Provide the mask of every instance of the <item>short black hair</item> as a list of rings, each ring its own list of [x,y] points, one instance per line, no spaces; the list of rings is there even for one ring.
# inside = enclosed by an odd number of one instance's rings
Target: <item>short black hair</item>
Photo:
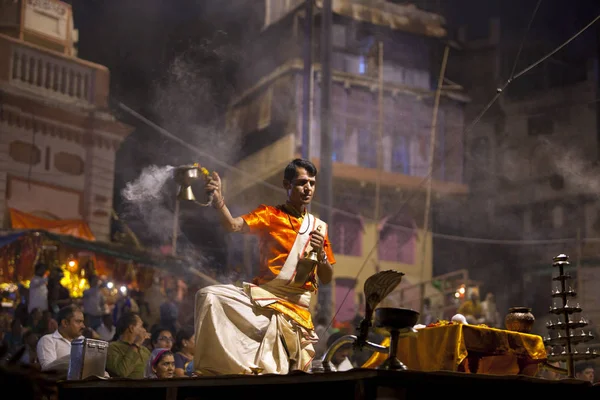
[[[69,305],[60,309],[57,314],[56,320],[59,326],[63,320],[69,321],[73,316],[75,312],[82,312],[82,309],[75,305]]]
[[[151,329],[151,344],[154,345],[158,340],[160,333],[167,331],[171,332],[171,336],[174,333],[168,328],[164,326],[158,325],[154,325]]]
[[[49,269],[47,264],[43,263],[37,263],[34,268],[35,273],[36,275],[40,274],[44,275],[43,274]]]
[[[586,369],[591,368],[593,369],[594,368],[593,364],[586,362],[582,362],[584,363],[579,363],[575,364],[575,373],[583,373]]]
[[[129,327],[136,324],[139,317],[138,313],[130,312],[124,312],[121,316],[116,323],[115,338],[119,338]]]
[[[179,330],[176,335],[174,347],[177,351],[181,351],[181,350],[183,346],[183,340],[190,340],[194,335],[194,329],[188,326],[186,326]]]
[[[296,176],[297,172],[297,168],[304,168],[308,173],[312,177],[316,177],[318,172],[316,167],[311,161],[304,159],[298,158],[291,161],[286,167],[284,171],[284,179],[291,182]]]

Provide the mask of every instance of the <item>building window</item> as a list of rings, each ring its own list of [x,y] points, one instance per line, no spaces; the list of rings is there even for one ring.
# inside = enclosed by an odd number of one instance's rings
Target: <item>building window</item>
[[[411,162],[410,166],[411,176],[425,176],[428,174],[429,158],[429,138],[422,135],[413,137],[410,144],[410,158]]]
[[[355,292],[356,280],[351,278],[335,278],[335,305],[337,310],[335,323],[342,324],[352,322],[355,318],[358,312],[358,306],[355,299]]]
[[[358,164],[363,167],[372,168],[377,168],[377,141],[368,129],[360,129],[359,131],[358,144],[359,142],[358,157]]]
[[[278,21],[290,12],[294,8],[301,4],[302,0],[267,0],[265,6],[265,26],[267,26]]]
[[[82,158],[77,155],[69,153],[64,152],[60,152],[55,155],[54,160],[54,166],[57,170],[66,174],[77,176],[83,174],[84,170],[84,162]]]
[[[490,159],[491,161],[489,139],[486,137],[480,137],[475,139],[474,139],[471,145],[471,156],[473,164],[472,175],[472,180],[475,182],[480,182],[485,180],[490,172]]]
[[[403,136],[396,136],[393,138],[392,161],[392,165],[391,167],[393,172],[399,172],[408,175],[410,174],[410,158],[409,156],[410,152],[407,138]]]
[[[386,223],[381,230],[379,236],[379,260],[386,261],[395,262],[412,265],[415,263],[415,255],[417,244],[417,231],[415,222],[408,219],[405,221],[400,221],[393,223]]]
[[[40,163],[41,159],[41,152],[39,148],[32,144],[26,142],[20,141],[12,141],[9,146],[9,154],[11,158],[15,161],[20,163],[32,165],[36,165]]]
[[[554,124],[552,119],[547,116],[543,115],[544,116],[537,116],[529,117],[527,121],[528,133],[530,136],[549,135],[553,133]]]
[[[343,162],[344,158],[343,156],[344,150],[344,141],[345,131],[338,127],[334,127],[332,131],[333,141],[333,145],[332,160],[336,162]]]
[[[552,210],[552,214],[553,228],[558,229],[558,228],[562,228],[564,224],[564,220],[563,207],[560,205],[555,205]]]
[[[333,214],[332,232],[329,236],[332,243],[334,253],[338,254],[354,256],[362,256],[362,242],[363,228],[362,223],[358,217],[352,217],[338,213]]]
[[[553,223],[554,223],[549,205],[546,203],[539,203],[534,205],[533,204],[531,217],[532,225],[532,231],[535,233],[539,233],[551,231],[553,228]]]
[[[347,35],[346,26],[344,25],[338,24],[334,24],[332,28],[332,46],[335,48],[345,48],[346,46],[346,39]]]
[[[367,61],[364,56],[361,56],[358,61],[358,73],[362,75],[366,74],[367,72]]]

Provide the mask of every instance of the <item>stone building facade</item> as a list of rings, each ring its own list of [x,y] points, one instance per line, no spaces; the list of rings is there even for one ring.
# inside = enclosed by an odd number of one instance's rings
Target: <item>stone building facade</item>
[[[82,220],[88,224],[97,240],[109,241],[112,206],[115,154],[122,141],[133,129],[117,121],[108,108],[110,74],[106,67],[76,58],[77,32],[73,26],[71,5],[53,0],[0,2],[1,26],[0,51],[0,226],[11,229],[10,208],[50,220]]]

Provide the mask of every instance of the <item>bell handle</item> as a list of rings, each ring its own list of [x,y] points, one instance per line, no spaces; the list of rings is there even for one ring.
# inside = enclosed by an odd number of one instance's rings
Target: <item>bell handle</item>
[[[214,191],[210,191],[212,192],[207,192],[208,197],[208,201],[205,203],[198,202],[197,200],[193,202],[200,206],[205,207],[211,206],[213,204],[214,196]]]

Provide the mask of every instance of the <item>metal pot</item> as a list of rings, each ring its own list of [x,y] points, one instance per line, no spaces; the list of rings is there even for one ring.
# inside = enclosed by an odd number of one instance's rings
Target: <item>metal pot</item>
[[[526,333],[530,333],[533,327],[535,321],[535,317],[531,312],[531,308],[525,307],[514,307],[509,309],[509,311],[505,318],[505,326],[507,330],[517,332]]]

